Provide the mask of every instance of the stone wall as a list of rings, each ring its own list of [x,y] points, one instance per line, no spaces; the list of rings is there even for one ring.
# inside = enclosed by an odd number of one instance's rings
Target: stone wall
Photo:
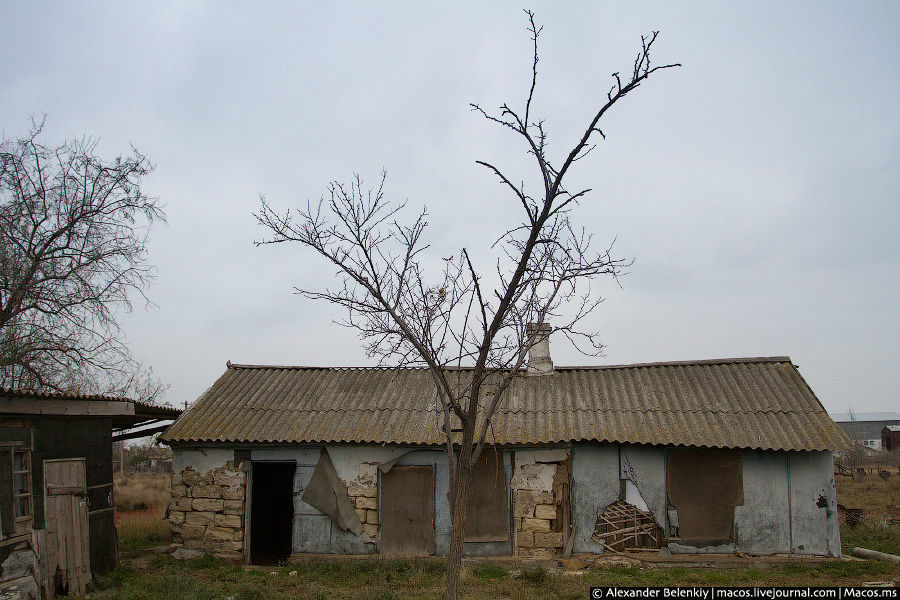
[[[377,463],[361,463],[359,467],[359,473],[356,478],[346,483],[349,497],[363,526],[363,535],[373,542],[376,538],[379,525],[377,499]]]
[[[516,470],[511,481],[511,489],[513,496],[513,515],[516,526],[516,551],[519,556],[540,558],[558,556],[564,552],[565,521],[569,516],[564,512],[569,482],[569,463],[565,451],[516,452]]]
[[[172,474],[172,499],[169,509],[169,521],[173,536],[173,550],[180,548],[203,551],[227,560],[243,561],[244,507],[246,484],[246,474],[244,470],[235,466],[233,461],[229,460],[225,464],[203,473],[189,466]]]

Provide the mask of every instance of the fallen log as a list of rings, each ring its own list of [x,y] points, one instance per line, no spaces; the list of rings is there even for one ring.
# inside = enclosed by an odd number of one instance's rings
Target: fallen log
[[[900,556],[881,552],[865,548],[856,547],[852,549],[852,554],[859,557],[885,561],[896,565],[900,565]]]

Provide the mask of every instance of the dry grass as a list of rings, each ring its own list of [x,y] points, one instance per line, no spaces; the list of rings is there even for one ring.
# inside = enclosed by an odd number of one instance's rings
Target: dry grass
[[[864,519],[869,522],[879,521],[886,516],[900,517],[900,475],[892,473],[888,481],[884,481],[877,475],[869,475],[861,482],[845,476],[836,476],[835,481],[838,503],[848,508],[861,508],[864,512]]]
[[[159,508],[165,509],[171,499],[171,475],[167,474],[143,473],[130,473],[123,475],[116,475],[114,479],[115,489],[115,504],[118,509],[130,511],[144,511]]]
[[[115,486],[116,524],[121,550],[127,555],[146,547],[168,543],[171,538],[168,524],[165,518],[165,512],[171,497],[171,476],[166,474],[138,473],[131,473],[123,475],[116,475],[114,481]]]
[[[339,560],[312,559],[286,567],[249,568],[233,565],[207,557],[177,562],[164,554],[139,561],[128,561],[107,576],[95,579],[94,600],[129,598],[179,598],[185,600],[203,600],[232,597],[236,600],[340,599],[355,600],[437,600],[444,597],[444,562],[438,559],[424,560],[373,559]],[[537,567],[512,569],[510,565],[482,561],[464,569],[460,592],[462,600],[494,598],[578,600],[587,597],[590,586],[652,586],[669,585],[692,586],[775,586],[782,585],[805,586],[859,585],[866,581],[888,581],[900,574],[896,566],[874,561],[832,561],[817,565],[794,561],[767,569],[656,569],[622,568],[592,569],[583,572],[566,574]]]
[[[150,546],[168,544],[171,540],[171,535],[164,508],[155,508],[138,511],[122,511],[116,513],[116,526],[121,551],[127,554]]]
[[[892,519],[900,518],[900,476],[893,473],[886,482],[877,475],[869,475],[861,482],[845,476],[836,476],[835,481],[838,503],[848,508],[861,508],[863,512],[863,524],[852,528],[842,523],[841,530],[842,545],[844,552],[849,554],[855,545],[894,554],[900,553],[900,526],[890,524]]]

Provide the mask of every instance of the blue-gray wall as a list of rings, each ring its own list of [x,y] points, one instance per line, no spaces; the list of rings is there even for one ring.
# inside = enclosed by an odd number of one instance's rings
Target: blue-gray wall
[[[376,546],[336,526],[328,516],[300,500],[307,486],[320,454],[320,447],[300,448],[299,447],[255,449],[251,453],[251,461],[295,461],[297,465],[294,493],[295,514],[293,536],[293,552],[363,554],[376,552]],[[408,449],[371,446],[329,446],[329,454],[340,478],[348,482],[356,479],[361,465],[382,463],[398,457],[397,465],[426,465],[435,468],[436,485],[435,494],[435,553],[446,554],[449,550],[451,525],[450,521],[448,461],[446,452],[426,450],[412,452]],[[512,552],[512,534],[507,542],[466,543],[464,549],[467,554],[475,556],[508,555]],[[510,452],[504,452],[504,467],[508,489],[512,473]]]
[[[669,547],[676,552],[732,552],[736,550],[754,554],[787,553],[840,556],[840,543],[834,485],[832,454],[828,452],[779,452],[746,450],[741,453],[744,493],[744,504],[735,508],[735,543],[712,548],[698,548],[673,544]],[[607,505],[619,499],[620,479],[629,479],[635,484],[657,521],[665,530],[669,521],[666,506],[666,449],[662,447],[586,443],[574,445],[572,499],[575,522],[574,552],[601,552],[602,548],[591,539],[597,518]]]
[[[736,550],[754,554],[786,553],[840,556],[840,543],[834,485],[832,453],[828,452],[779,452],[746,450],[741,453],[745,504],[735,507],[735,543],[712,548],[697,548],[669,544],[674,552],[732,552]],[[574,552],[602,552],[602,548],[591,539],[597,518],[606,506],[619,499],[621,480],[631,480],[661,527],[668,529],[669,517],[666,507],[666,447],[621,444],[579,443],[572,446],[572,470],[571,505],[574,522]],[[326,516],[300,500],[319,457],[320,447],[253,448],[251,461],[293,461],[297,464],[293,545],[295,552],[362,554],[376,552],[376,545],[339,528]],[[446,554],[449,548],[450,522],[447,455],[443,451],[365,446],[329,446],[329,454],[341,479],[351,483],[374,465],[399,457],[398,465],[432,465],[436,470],[435,512],[435,548],[437,554]],[[175,471],[195,463],[204,471],[205,462],[222,463],[234,457],[232,450],[205,450],[201,452],[175,448]],[[467,543],[464,548],[469,555],[504,555],[512,553],[512,528],[510,541],[497,543]],[[511,477],[515,451],[506,451],[503,458],[508,487]]]

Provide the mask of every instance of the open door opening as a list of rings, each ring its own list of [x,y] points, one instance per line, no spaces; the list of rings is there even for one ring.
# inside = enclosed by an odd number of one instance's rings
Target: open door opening
[[[293,494],[295,466],[294,462],[252,462],[252,477],[250,537],[250,561],[254,564],[275,564],[289,557],[292,551],[292,528],[294,512]]]

